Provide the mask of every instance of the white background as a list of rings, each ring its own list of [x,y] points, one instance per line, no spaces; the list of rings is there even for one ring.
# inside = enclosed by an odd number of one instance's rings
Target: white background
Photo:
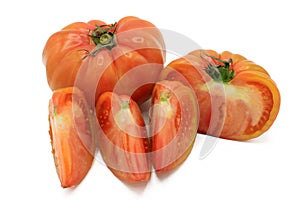
[[[219,1],[213,0],[153,1],[100,1],[61,1],[50,0],[38,1],[17,1],[12,0],[0,2],[1,27],[0,48],[1,53],[0,70],[0,124],[0,199],[151,199],[169,199],[177,197],[183,199],[299,199],[300,171],[299,90],[299,54],[300,38],[299,25],[300,13],[297,1],[253,1]],[[226,50],[243,55],[266,68],[279,87],[282,99],[281,109],[276,121],[269,131],[257,139],[246,142],[237,142],[220,139],[211,153],[204,159],[199,159],[200,152],[205,136],[198,135],[192,154],[182,166],[170,174],[157,177],[154,173],[147,185],[135,185],[125,184],[116,179],[105,166],[96,162],[82,183],[76,189],[62,189],[55,171],[48,132],[47,109],[51,92],[47,85],[45,69],[42,63],[42,51],[48,37],[69,23],[97,19],[112,23],[127,15],[133,15],[150,21],[160,28],[176,31],[196,41],[201,47],[221,51]]]

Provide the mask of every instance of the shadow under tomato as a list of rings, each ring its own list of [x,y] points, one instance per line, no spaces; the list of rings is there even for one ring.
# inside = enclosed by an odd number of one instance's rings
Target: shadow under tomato
[[[179,169],[180,168],[182,164],[181,165],[169,170],[160,172],[152,172],[155,173],[157,177],[160,181],[164,181],[165,180],[174,173],[176,173],[177,169],[178,171]]]
[[[266,133],[256,138],[250,139],[251,140],[240,141],[246,143],[261,144],[265,144],[270,142],[270,137],[269,139],[268,133]]]
[[[133,183],[129,182],[122,182],[124,185],[132,191],[138,194],[143,194],[143,191],[144,193],[146,187],[150,181],[151,179],[151,177],[149,181],[142,181]]]

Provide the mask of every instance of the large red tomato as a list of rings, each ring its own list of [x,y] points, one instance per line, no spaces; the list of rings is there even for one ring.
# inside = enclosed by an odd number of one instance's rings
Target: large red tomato
[[[200,118],[198,130],[200,132],[224,138],[238,140],[245,140],[258,137],[270,128],[276,118],[279,111],[280,103],[280,94],[276,85],[264,68],[238,54],[233,54],[227,51],[219,54],[211,50],[196,50],[183,57],[169,63],[162,73],[161,79],[180,80],[184,82],[188,82],[193,88],[197,96],[200,113]]]
[[[49,85],[52,90],[75,85],[88,94],[94,100],[98,98],[102,92],[115,90],[117,93],[130,95],[139,103],[141,103],[150,97],[154,84],[157,80],[158,75],[162,69],[165,58],[165,50],[163,38],[159,30],[150,22],[131,16],[123,18],[115,24],[107,24],[98,20],[93,20],[86,23],[80,22],[73,23],[65,27],[61,30],[53,34],[48,40],[44,48],[43,55],[43,62],[46,67],[47,77]]]
[[[69,87],[57,90],[55,90],[49,103],[49,119],[50,129],[49,133],[51,138],[52,150],[56,168],[62,187],[69,187],[78,185],[81,182],[88,172],[94,159],[94,152],[95,148],[93,136],[94,134],[94,119],[90,112],[90,109],[82,92],[76,88]]]

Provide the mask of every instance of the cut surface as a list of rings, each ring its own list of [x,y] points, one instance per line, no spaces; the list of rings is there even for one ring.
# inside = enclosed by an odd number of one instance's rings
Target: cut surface
[[[201,102],[199,102],[201,111],[206,107],[211,106],[210,111],[211,120],[209,123],[210,127],[199,127],[199,130],[215,136],[230,139],[243,140],[259,136],[261,134],[270,127],[267,120],[270,120],[270,115],[274,107],[273,95],[269,88],[265,84],[261,84],[258,82],[247,82],[247,85],[241,84],[224,84],[213,82],[207,84],[205,88],[202,92],[207,94],[207,99]],[[224,91],[220,93],[220,86]]]
[[[94,158],[93,155],[94,151],[92,127],[93,122],[89,114],[89,109],[81,92],[73,88],[68,88],[54,91],[52,98],[49,103],[49,119],[50,129],[49,133],[51,138],[52,150],[56,168],[62,187],[70,187],[78,185],[81,182],[88,172],[92,164]]]
[[[198,121],[198,111],[195,97],[191,89],[176,81],[161,81],[156,84],[152,98],[152,111],[151,116],[150,131],[152,151],[152,159],[153,165],[156,171],[159,172],[170,170],[182,164],[189,154],[193,146],[197,131]]]
[[[101,130],[99,133],[98,145],[103,159],[108,167],[116,177],[123,181],[130,182],[147,181],[150,177],[150,162],[148,156],[149,146],[145,124],[137,104],[128,96],[120,96],[110,92],[106,92],[101,95],[97,102],[96,111],[98,120]]]

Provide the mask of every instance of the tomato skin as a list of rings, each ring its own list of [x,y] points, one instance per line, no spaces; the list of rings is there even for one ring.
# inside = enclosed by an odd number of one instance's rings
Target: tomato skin
[[[219,54],[212,50],[197,50],[189,53],[185,56],[171,62],[163,71],[161,75],[161,79],[174,80],[178,80],[188,82],[192,87],[197,95],[200,118],[198,132],[207,134],[227,139],[238,140],[246,140],[258,137],[269,129],[275,120],[278,114],[280,106],[280,93],[275,83],[271,78],[267,71],[262,67],[240,55],[225,51]],[[218,59],[225,61],[231,60],[230,69],[234,71],[235,75],[229,82],[222,82],[214,80],[206,71],[209,65],[223,65]]]
[[[90,35],[97,26],[106,25],[103,21],[93,20],[86,23],[80,22],[73,23],[65,27],[60,31],[53,34],[47,41],[43,51],[43,62],[46,67],[47,78],[49,86],[53,90],[74,85],[84,91],[88,95],[88,91],[91,87],[93,93],[91,98],[96,101],[101,94],[106,91],[114,91],[116,83],[128,72],[137,67],[146,66],[137,78],[135,74],[131,74],[128,82],[122,81],[123,87],[117,89],[120,93],[130,95],[139,103],[141,103],[150,97],[154,84],[157,80],[158,75],[163,68],[163,64],[165,59],[164,42],[159,30],[151,23],[136,17],[129,16],[121,19],[115,26],[112,31],[115,36],[115,46],[111,49],[103,48],[91,55],[90,54],[98,47]],[[149,82],[150,86],[140,87]],[[90,76],[95,78],[90,80]]]
[[[150,132],[152,152],[152,160],[154,169],[158,172],[168,171],[178,166],[183,163],[190,153],[192,149],[197,132],[198,122],[199,117],[198,113],[196,97],[193,92],[193,90],[177,81],[165,81],[157,82],[154,88],[152,96],[152,108],[151,115]]]
[[[75,186],[79,184],[84,178],[90,169],[94,159],[94,153],[95,149],[94,140],[94,122],[88,105],[82,92],[76,88],[70,87],[57,90],[54,91],[51,99],[49,102],[49,122],[50,128],[49,132],[51,141],[53,157],[55,162],[56,170],[63,188]]]
[[[98,140],[98,145],[103,159],[107,166],[118,179],[127,182],[149,181],[151,172],[150,174],[151,167],[149,159],[149,142],[144,121],[138,106],[128,95],[120,95],[110,92],[104,92],[99,98],[96,105],[96,113],[100,128]]]

